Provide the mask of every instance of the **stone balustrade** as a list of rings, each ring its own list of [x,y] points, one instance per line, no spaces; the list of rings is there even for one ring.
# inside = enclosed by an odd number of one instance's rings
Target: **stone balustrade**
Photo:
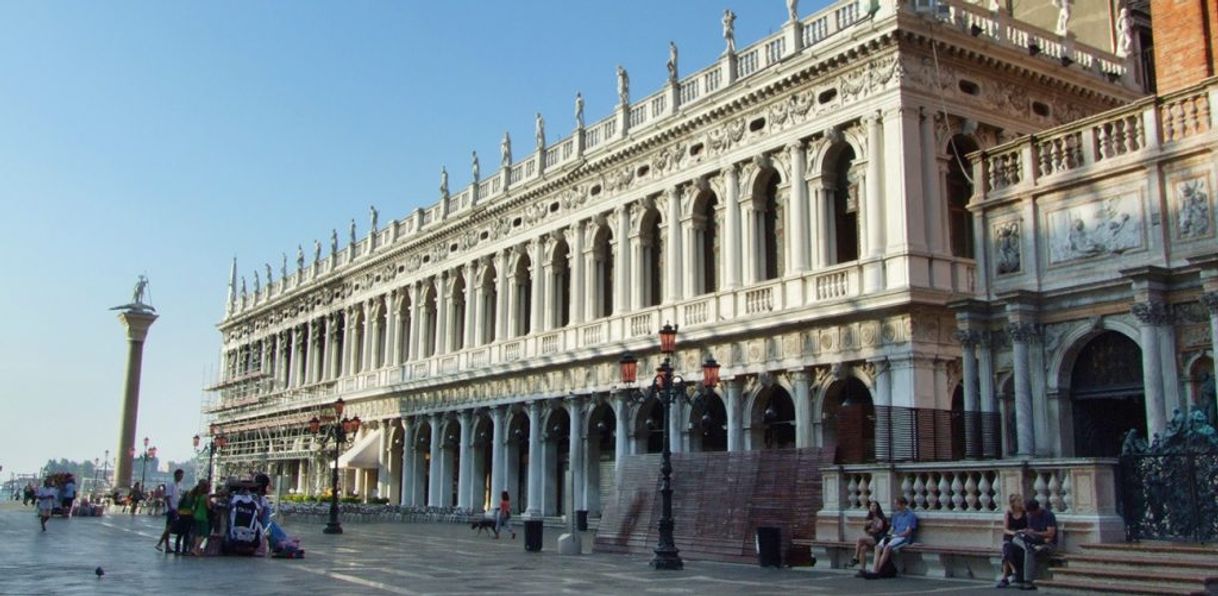
[[[1057,516],[1064,538],[1063,546],[1068,550],[1084,543],[1119,540],[1123,535],[1123,526],[1116,512],[1115,472],[1117,461],[1105,459],[1046,459],[855,465],[823,469],[823,508],[817,515],[817,540],[850,540],[861,535],[868,504],[874,500],[880,503],[890,516],[895,497],[904,496],[920,521],[917,542],[941,546],[980,547],[997,546],[1001,539],[1003,516],[1010,494],[1036,499]]]

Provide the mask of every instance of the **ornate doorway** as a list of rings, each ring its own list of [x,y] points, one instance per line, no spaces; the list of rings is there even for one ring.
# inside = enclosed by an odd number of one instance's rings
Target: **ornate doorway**
[[[1073,413],[1074,445],[1075,456],[1084,457],[1114,457],[1120,454],[1122,436],[1132,428],[1144,435],[1146,427],[1146,417],[1140,346],[1121,333],[1107,331],[1089,340],[1079,353],[1072,368],[1070,390]]]

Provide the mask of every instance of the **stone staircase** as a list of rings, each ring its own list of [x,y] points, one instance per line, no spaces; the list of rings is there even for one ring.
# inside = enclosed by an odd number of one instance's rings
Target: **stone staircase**
[[[1218,547],[1192,544],[1145,542],[1136,544],[1126,543],[1081,545],[1078,553],[1060,556],[1065,565],[1052,568],[1052,578],[1035,582],[1041,589],[1050,593],[1106,593],[1152,595],[1218,594]]]

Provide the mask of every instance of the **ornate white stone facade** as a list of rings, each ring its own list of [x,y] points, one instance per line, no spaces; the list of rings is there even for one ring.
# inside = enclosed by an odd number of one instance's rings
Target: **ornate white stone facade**
[[[346,473],[346,489],[411,505],[483,507],[504,487],[533,515],[560,512],[564,466],[573,472],[576,508],[597,512],[601,493],[612,486],[614,464],[627,454],[655,450],[655,401],[631,405],[618,392],[617,359],[627,349],[640,355],[642,370],[658,362],[654,334],[665,321],[681,326],[676,365],[695,379],[700,361],[711,354],[723,364],[718,400],[674,416],[672,447],[677,451],[839,445],[847,460],[952,459],[966,439],[953,421],[953,395],[969,395],[954,411],[996,413],[995,405],[967,388],[977,365],[962,355],[951,301],[974,297],[988,277],[976,273],[974,238],[991,241],[989,218],[973,221],[964,206],[972,194],[968,153],[1123,104],[1136,97],[1123,60],[964,2],[850,1],[784,24],[779,32],[736,52],[734,41],[718,62],[686,76],[673,75],[663,89],[634,102],[623,87],[623,101],[610,116],[584,127],[580,103],[575,131],[513,162],[450,195],[444,175],[439,203],[389,223],[357,239],[353,221],[348,244],[297,262],[251,294],[231,278],[228,314],[220,325],[224,371],[208,413],[231,441],[222,465],[239,468],[283,463],[301,491],[315,491],[326,474],[304,423],[340,396],[366,423],[350,452],[375,449],[375,466]],[[1112,217],[1145,217],[1128,206],[1137,198],[1108,199],[1114,216],[1087,223],[1088,243],[1067,244],[1068,254],[1121,250],[1134,239],[1147,243],[1143,221],[1100,239]],[[1026,231],[1039,224],[1016,209],[993,224],[1007,226],[1001,278],[1030,271]],[[1190,171],[1175,221],[1182,232],[1199,238],[1214,226],[1195,198],[1210,191],[1207,169]],[[1019,176],[1020,157],[1003,153],[975,171],[989,185]]]

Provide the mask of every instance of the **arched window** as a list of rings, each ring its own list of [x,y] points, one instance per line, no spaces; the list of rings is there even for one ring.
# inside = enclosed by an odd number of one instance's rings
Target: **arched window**
[[[851,377],[835,382],[826,390],[823,415],[824,425],[824,446],[836,446],[835,462],[841,464],[855,464],[876,461],[875,409],[870,392],[861,380]]]
[[[612,245],[612,235],[607,225],[601,225],[596,232],[593,247],[593,252],[595,263],[595,287],[588,290],[594,292],[594,316],[598,318],[611,315],[614,311],[613,291],[614,283],[614,263]]]
[[[664,250],[659,213],[654,209],[648,209],[644,214],[641,222],[640,239],[642,249],[643,285],[641,306],[658,306],[662,301],[662,288],[663,254]]]
[[[707,191],[698,197],[695,203],[693,219],[693,226],[695,254],[691,255],[694,266],[694,274],[698,276],[696,287],[699,294],[712,293],[718,291],[718,273],[720,249],[716,209],[719,201],[714,193]]]
[[[783,274],[783,265],[782,256],[779,249],[782,245],[783,234],[782,217],[777,195],[779,180],[779,175],[771,170],[762,186],[760,220],[757,228],[762,236],[760,243],[762,262],[758,271],[762,280],[776,279]]]
[[[553,308],[552,314],[546,314],[553,317],[552,322],[553,326],[557,328],[565,327],[570,321],[570,313],[571,279],[569,262],[570,254],[569,248],[565,240],[559,240],[553,250],[551,263],[552,277],[551,291]]]
[[[484,272],[481,283],[481,305],[483,316],[482,336],[476,340],[481,344],[490,343],[497,339],[497,320],[498,290],[496,282],[498,272],[494,266],[488,266]]]
[[[515,336],[527,335],[531,327],[532,283],[531,263],[527,255],[521,254],[517,261],[515,276],[516,314],[516,328],[512,330],[510,335]]]
[[[779,385],[775,384],[761,390],[755,401],[753,413],[752,430],[755,449],[783,449],[795,447],[796,426],[794,403],[786,389]]]
[[[833,265],[857,260],[859,254],[858,210],[861,188],[859,182],[861,174],[854,164],[856,156],[852,147],[844,142],[831,149],[830,159],[826,163],[826,178],[832,182],[828,186],[832,196],[830,208],[831,212],[832,232],[834,240],[830,245],[832,254],[830,260]]]
[[[454,351],[464,348],[465,329],[467,308],[466,299],[466,281],[463,275],[458,274],[452,283],[450,302],[451,314],[450,318],[451,324],[448,332],[451,338],[450,344]]]
[[[950,246],[954,256],[966,258],[975,258],[975,241],[972,215],[967,207],[974,190],[971,179],[972,169],[966,156],[977,149],[977,145],[970,137],[956,134],[951,140],[948,147],[948,170],[946,178],[946,185],[949,219]]]

